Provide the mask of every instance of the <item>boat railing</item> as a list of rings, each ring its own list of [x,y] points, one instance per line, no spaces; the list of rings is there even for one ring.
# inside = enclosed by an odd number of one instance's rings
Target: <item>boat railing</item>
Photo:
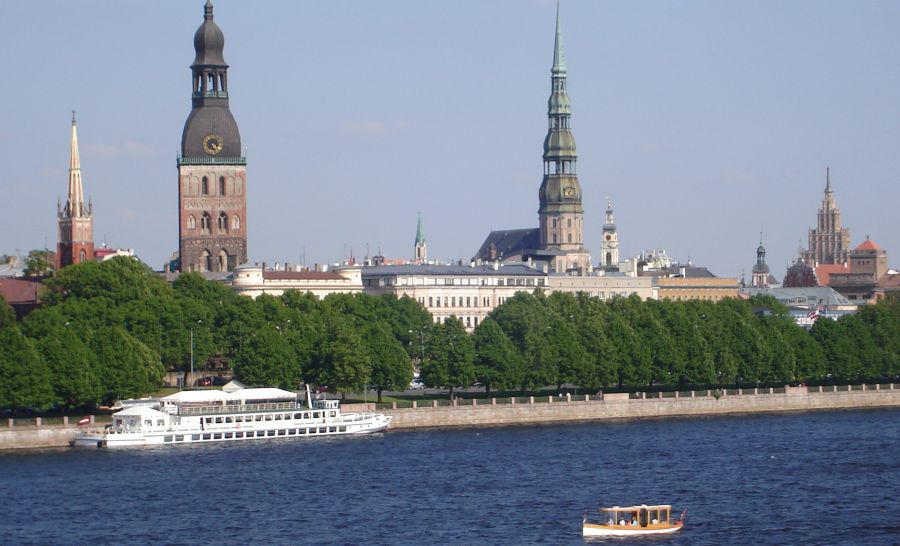
[[[266,411],[281,410],[308,409],[303,405],[296,402],[274,402],[272,403],[244,404],[210,405],[179,405],[177,414],[182,416],[189,415],[204,415],[234,413],[250,413]]]

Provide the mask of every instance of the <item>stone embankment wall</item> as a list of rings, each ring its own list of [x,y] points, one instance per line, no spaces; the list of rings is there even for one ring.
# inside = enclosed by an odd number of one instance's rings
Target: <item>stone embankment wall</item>
[[[606,395],[602,401],[589,396],[569,396],[554,399],[551,403],[533,403],[533,399],[512,403],[508,400],[458,400],[452,405],[383,410],[392,417],[391,429],[406,429],[453,426],[484,426],[666,417],[769,412],[823,410],[878,407],[900,407],[900,389],[891,385],[866,386],[866,390],[833,390],[827,386],[820,392],[818,387],[809,389],[803,387],[780,389],[778,393],[768,389],[751,389],[724,396],[715,391],[682,392],[676,397],[659,398],[647,395],[634,399],[619,395]]]
[[[444,427],[488,426],[605,420],[769,412],[888,407],[900,407],[900,387],[891,384],[870,386],[810,388],[761,389],[645,394],[632,398],[627,394],[607,394],[601,399],[596,396],[568,396],[537,402],[534,398],[457,400],[451,404],[435,401],[421,407],[381,410],[393,417],[391,429],[406,429]],[[6,428],[0,428],[0,450],[57,447],[68,446],[79,428],[63,418],[63,424],[44,424],[39,418],[20,421],[8,419]],[[345,405],[345,411],[373,411],[373,404]]]

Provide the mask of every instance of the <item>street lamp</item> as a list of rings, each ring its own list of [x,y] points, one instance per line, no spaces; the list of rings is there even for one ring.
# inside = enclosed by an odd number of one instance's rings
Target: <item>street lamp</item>
[[[190,330],[190,370],[189,381],[191,381],[191,387],[194,373],[194,344],[193,325],[191,325]],[[202,320],[197,320],[198,325],[202,323]]]

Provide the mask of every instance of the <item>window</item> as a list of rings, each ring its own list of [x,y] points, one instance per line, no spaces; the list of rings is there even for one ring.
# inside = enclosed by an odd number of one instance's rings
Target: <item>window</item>
[[[226,214],[223,210],[219,215],[217,220],[218,230],[221,232],[227,233],[228,229],[228,219]]]
[[[567,238],[569,244],[570,243],[572,242],[572,234],[570,233]]]
[[[232,217],[232,230],[239,230],[241,225],[241,223],[240,218],[236,215]]]
[[[193,215],[189,215],[187,219],[187,228],[191,230],[195,229],[196,227],[196,221]]]
[[[572,227],[572,223],[571,219],[568,219],[567,222],[567,227],[570,228]]]
[[[203,250],[200,256],[198,267],[199,271],[211,271],[211,253],[207,250]]]
[[[225,187],[225,179],[222,175],[219,179],[219,195],[225,196],[224,195],[226,194]]]
[[[204,176],[202,179],[201,184],[201,194],[206,195],[210,194],[209,193],[209,184],[208,177]]]
[[[211,219],[208,212],[203,212],[201,218],[201,234],[209,234],[210,230]]]
[[[428,299],[428,305],[429,307],[433,307],[433,297],[429,296]]]

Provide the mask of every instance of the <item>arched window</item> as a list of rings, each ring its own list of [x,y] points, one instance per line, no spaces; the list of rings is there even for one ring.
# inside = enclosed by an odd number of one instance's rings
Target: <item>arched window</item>
[[[210,194],[209,193],[209,184],[208,177],[204,176],[202,179],[201,184],[201,194],[206,195]]]
[[[220,176],[219,181],[219,195],[225,196],[224,195],[226,194],[225,187],[225,180],[224,176]]]
[[[220,232],[228,232],[228,220],[227,216],[223,210],[219,215],[217,221],[217,227]]]
[[[223,249],[218,253],[217,260],[217,271],[227,271],[228,255],[226,251]]]
[[[572,235],[570,232],[567,237],[567,242],[570,243],[572,242]]]
[[[553,234],[553,242],[554,244],[557,243],[557,235],[555,234]]]
[[[195,229],[196,227],[196,221],[193,215],[189,215],[187,221],[187,228],[191,230]]]
[[[552,219],[552,227],[555,228],[557,227],[557,221],[554,217],[554,219]]]
[[[198,271],[211,271],[211,256],[209,250],[203,250],[203,252],[201,253],[198,265]]]
[[[239,216],[235,215],[232,218],[232,230],[239,230],[240,228],[240,220]]]
[[[572,227],[572,221],[573,220],[569,219],[567,221],[567,227],[570,228]]]
[[[204,234],[209,234],[210,230],[211,219],[208,212],[203,212],[201,219],[201,232]]]
[[[86,260],[86,251],[83,249],[81,249],[79,255],[79,263],[85,262]]]

